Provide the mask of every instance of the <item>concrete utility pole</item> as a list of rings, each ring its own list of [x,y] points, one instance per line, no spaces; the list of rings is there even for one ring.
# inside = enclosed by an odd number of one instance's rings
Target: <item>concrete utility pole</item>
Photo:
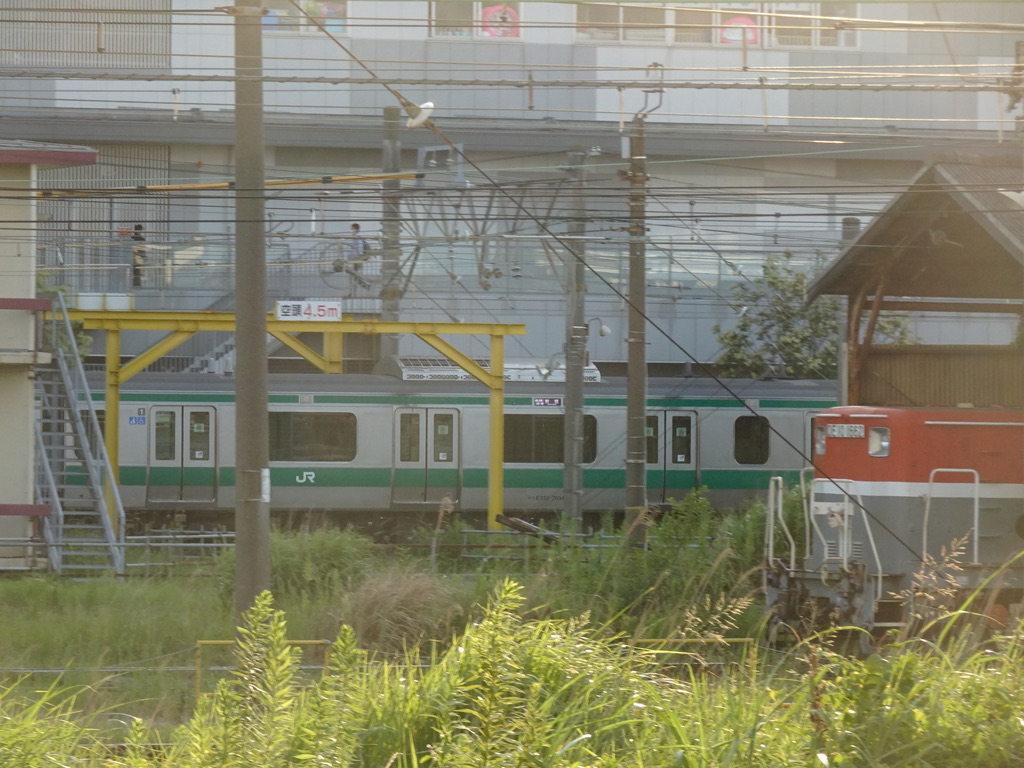
[[[382,262],[381,320],[397,322],[399,318],[400,304],[402,296],[400,266],[400,181],[396,178],[383,181],[382,252]],[[397,174],[401,172],[401,144],[399,136],[402,112],[399,107],[383,107],[383,118],[382,171]],[[381,360],[398,355],[399,336],[395,334],[381,335],[379,353]]]
[[[588,330],[585,320],[586,274],[584,237],[586,209],[585,188],[585,163],[587,155],[582,151],[573,151],[568,154],[568,163],[565,170],[573,176],[576,183],[574,210],[569,233],[566,277],[568,306],[565,349],[566,367],[564,437],[564,475],[565,513],[570,525],[577,530],[581,527],[582,519],[583,474],[582,470],[584,434],[583,425],[583,384]]]
[[[236,351],[235,518],[236,540],[235,609],[240,614],[250,607],[259,593],[270,588],[270,525],[269,514],[270,488],[268,445],[266,323],[266,286],[263,99],[262,80],[262,12],[260,0],[239,0],[234,8],[236,73],[235,102],[236,316]]]
[[[632,123],[629,148],[630,160],[628,175],[630,187],[629,200],[629,302],[627,376],[628,374],[626,448],[626,522],[631,542],[637,544],[643,540],[644,534],[640,521],[647,509],[646,484],[646,395],[647,391],[645,261],[646,219],[645,215],[647,174],[646,167],[644,122],[642,117],[636,116]]]

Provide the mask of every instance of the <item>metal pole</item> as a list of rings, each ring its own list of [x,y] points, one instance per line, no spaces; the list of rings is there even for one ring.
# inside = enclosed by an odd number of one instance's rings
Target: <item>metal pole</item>
[[[628,325],[626,459],[626,523],[631,543],[638,544],[645,538],[641,520],[647,509],[646,486],[646,395],[647,385],[645,324],[646,308],[645,291],[646,187],[647,183],[644,126],[643,119],[639,116],[633,119],[630,141],[629,191],[629,316]]]
[[[489,452],[488,487],[488,508],[487,517],[489,530],[496,530],[501,528],[497,521],[497,516],[503,513],[504,487],[503,463],[504,457],[504,335],[492,334],[490,341],[491,363],[491,382],[489,386]]]
[[[575,177],[576,187],[574,211],[571,223],[566,275],[568,307],[565,349],[566,367],[564,437],[564,486],[566,519],[576,531],[581,527],[583,511],[582,499],[583,495],[583,385],[587,331],[585,320],[586,274],[584,236],[585,232],[585,152],[569,152],[568,171]]]
[[[398,321],[402,296],[400,266],[400,213],[399,180],[394,178],[383,181],[382,249],[383,253],[381,302],[381,320],[386,321]],[[401,169],[401,144],[399,136],[401,110],[397,107],[384,107],[383,112],[382,170],[386,173],[399,173]],[[383,334],[380,338],[379,354],[381,359],[398,356],[399,336],[395,334]]]
[[[259,0],[239,0],[234,9],[236,71],[235,104],[236,304],[236,352],[235,517],[236,541],[235,607],[238,614],[248,609],[259,593],[270,587],[268,428],[267,404],[266,305],[263,96],[262,87],[262,12]]]

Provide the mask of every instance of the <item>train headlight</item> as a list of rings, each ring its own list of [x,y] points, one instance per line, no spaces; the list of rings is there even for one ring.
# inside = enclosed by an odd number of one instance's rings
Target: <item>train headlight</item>
[[[890,449],[890,429],[885,427],[870,427],[868,435],[868,445],[869,455],[875,457],[885,457],[889,455]]]
[[[825,455],[826,449],[826,429],[824,425],[816,425],[814,431],[814,446],[816,455]]]

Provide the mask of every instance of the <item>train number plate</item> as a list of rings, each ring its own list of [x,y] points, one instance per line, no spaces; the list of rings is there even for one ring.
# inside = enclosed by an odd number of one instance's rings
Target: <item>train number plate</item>
[[[863,438],[865,435],[865,429],[863,424],[829,424],[827,427],[827,436],[841,438]]]

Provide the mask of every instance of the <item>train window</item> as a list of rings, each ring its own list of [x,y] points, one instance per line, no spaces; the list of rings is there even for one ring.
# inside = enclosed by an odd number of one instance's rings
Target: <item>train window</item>
[[[177,413],[172,410],[159,410],[155,412],[154,437],[155,460],[174,460],[176,456],[177,433],[176,418]]]
[[[743,416],[736,419],[734,427],[734,457],[738,464],[764,464],[768,461],[770,432],[768,419],[761,416]]]
[[[505,463],[562,463],[564,458],[564,416],[560,414],[506,414],[504,420],[504,445]],[[596,459],[597,437],[597,425],[595,416],[585,415],[583,421],[584,432],[583,455],[583,463],[591,463]]]
[[[400,433],[399,437],[400,443],[399,449],[401,461],[420,461],[420,413],[401,413],[400,418]]]
[[[324,461],[337,462],[354,460],[356,453],[356,416],[350,413],[271,412],[269,422],[270,443],[269,452],[271,461]]]
[[[890,449],[890,429],[886,427],[870,427],[868,435],[868,447],[869,455],[875,457],[885,457],[889,455]]]
[[[816,455],[825,455],[826,451],[826,427],[823,425],[816,425],[814,428],[814,447]]]
[[[691,459],[692,440],[691,435],[691,417],[676,416],[672,418],[672,464],[685,464],[690,463]]]
[[[454,458],[454,416],[449,413],[433,414],[433,461],[438,462],[452,462]]]
[[[583,421],[583,443],[582,460],[585,464],[595,462],[597,450],[597,422],[595,417],[585,415]]]
[[[105,431],[105,410],[96,410],[95,412],[99,429],[98,434],[93,427],[93,422],[89,415],[89,411],[84,409],[80,411],[80,419],[85,428],[86,436],[90,446],[95,447],[104,441]]]
[[[189,457],[198,460],[208,460],[212,458],[210,454],[211,435],[210,422],[211,414],[207,411],[198,411],[189,413]]]
[[[659,416],[646,416],[646,437],[647,463],[657,463],[659,460]]]

